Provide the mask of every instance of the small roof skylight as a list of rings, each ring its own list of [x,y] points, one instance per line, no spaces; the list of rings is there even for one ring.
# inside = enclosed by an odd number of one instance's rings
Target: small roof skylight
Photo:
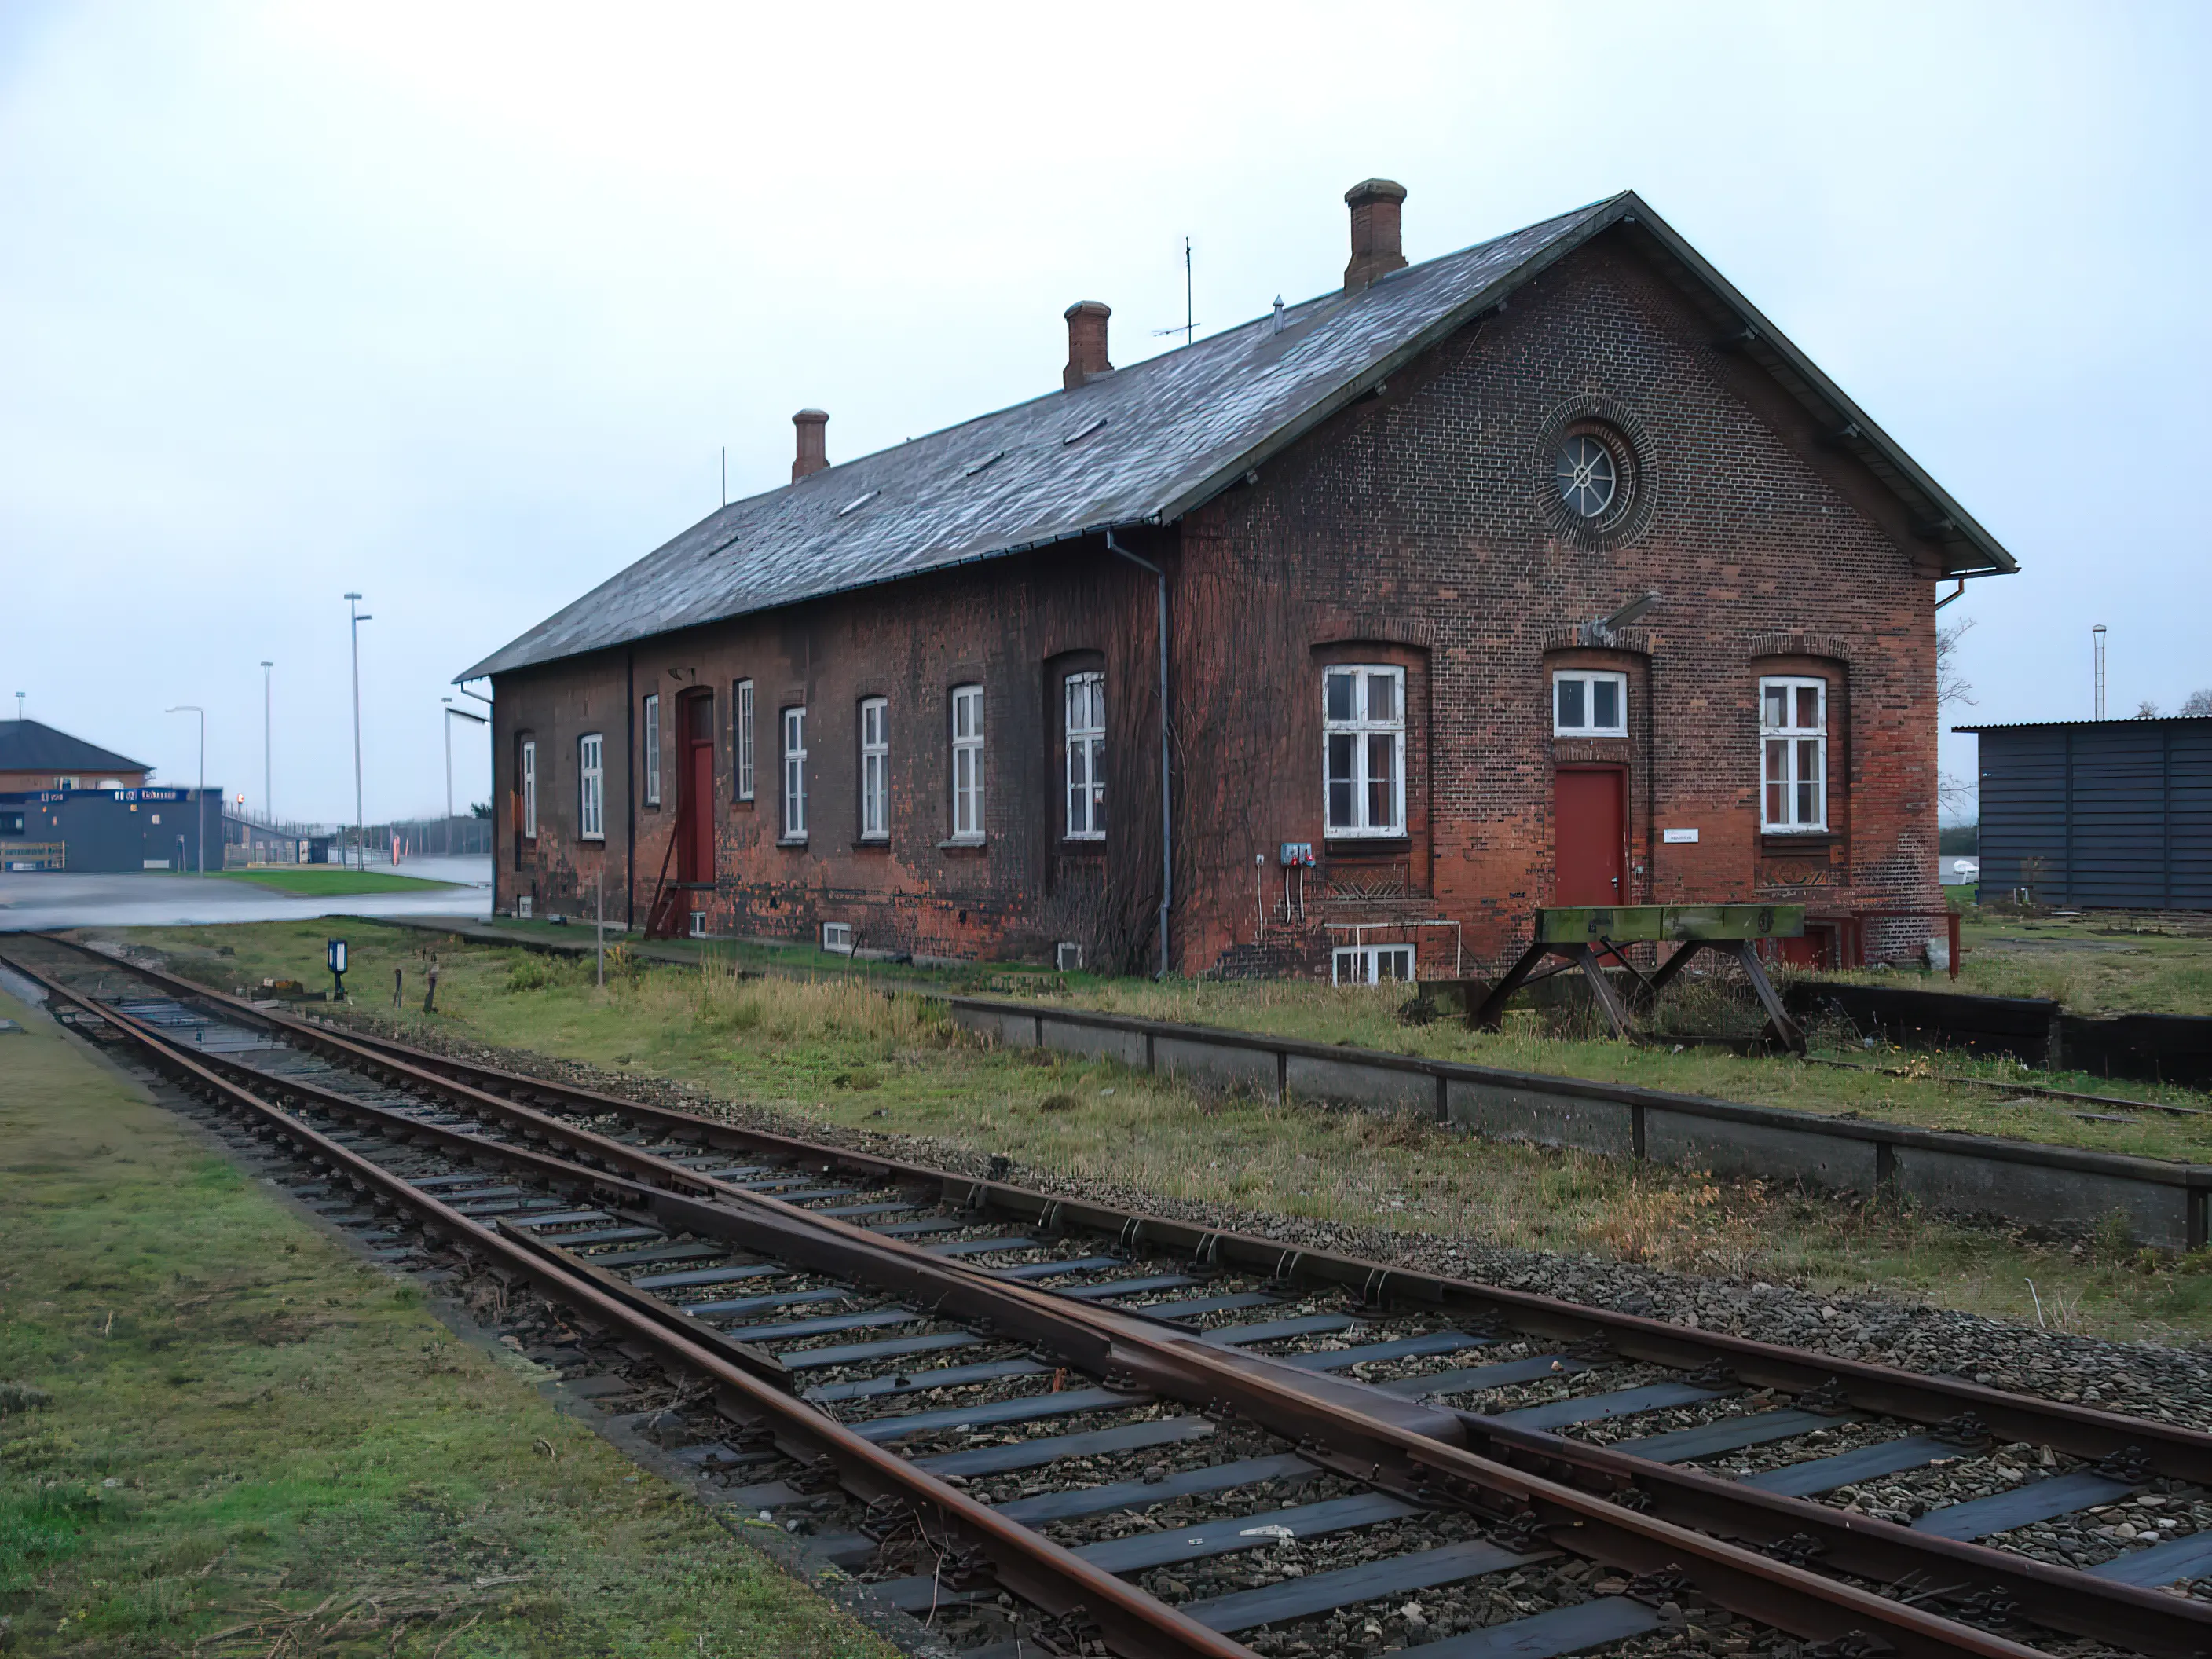
[[[851,514],[877,497],[881,490],[870,490],[837,509],[836,515],[841,518]]]
[[[1102,416],[1077,431],[1067,435],[1062,439],[1063,445],[1073,445],[1091,435],[1104,427],[1108,422],[1106,417]]]
[[[1006,452],[1000,449],[971,464],[963,469],[963,477],[972,477],[982,471],[1004,458]]]

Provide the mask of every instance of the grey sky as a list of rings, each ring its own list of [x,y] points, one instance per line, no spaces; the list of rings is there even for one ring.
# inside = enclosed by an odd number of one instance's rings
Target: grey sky
[[[2014,551],[2026,574],[1968,586],[1970,720],[2086,716],[2090,623],[2110,624],[2116,711],[2212,684],[2198,612],[2208,599],[2205,261],[2209,20],[2202,6],[1743,6],[1403,7],[778,8],[0,4],[0,673],[36,716],[191,779],[193,727],[170,703],[209,707],[209,779],[261,799],[261,658],[276,659],[276,806],[318,819],[352,813],[343,591],[361,589],[368,815],[436,811],[444,799],[439,707],[450,676],[717,505],[720,445],[735,496],[786,478],[794,408],[828,408],[830,456],[846,459],[1057,385],[1070,301],[1112,304],[1115,361],[1148,355],[1182,316],[1181,237],[1194,237],[1201,331],[1331,287],[1346,260],[1345,187],[1378,173],[1406,183],[1407,252],[1425,258],[1627,186],[1639,190]],[[456,796],[484,795],[484,742],[456,732]],[[1969,769],[1972,744],[1947,739],[1946,766]]]

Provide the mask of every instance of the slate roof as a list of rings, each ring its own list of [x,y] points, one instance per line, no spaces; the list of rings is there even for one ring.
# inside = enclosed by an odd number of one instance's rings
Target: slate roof
[[[1600,232],[1624,223],[1657,245],[1664,263],[1745,350],[1819,413],[1838,444],[1854,450],[1908,502],[1950,574],[2009,574],[2013,559],[1632,191],[1391,274],[1356,293],[1333,292],[1285,310],[1281,331],[1267,316],[1106,375],[842,465],[720,509],[456,678],[466,681],[663,633],[1125,526],[1173,522]]]
[[[0,772],[52,772],[64,774],[113,774],[150,771],[149,766],[86,742],[33,720],[0,720]]]

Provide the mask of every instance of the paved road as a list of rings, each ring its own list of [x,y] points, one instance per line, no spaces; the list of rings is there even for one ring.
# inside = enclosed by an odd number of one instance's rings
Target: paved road
[[[491,860],[489,855],[414,859],[399,867],[398,873],[462,885],[340,897],[289,896],[236,879],[212,879],[161,872],[89,874],[62,872],[0,872],[0,933],[81,927],[173,926],[307,919],[334,915],[364,916],[447,915],[488,917],[490,905]]]

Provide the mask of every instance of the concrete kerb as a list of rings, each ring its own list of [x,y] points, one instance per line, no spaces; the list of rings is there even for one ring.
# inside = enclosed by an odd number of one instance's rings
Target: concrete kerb
[[[951,995],[945,1000],[955,1023],[998,1041],[1115,1059],[1131,1066],[1282,1101],[1301,1099],[1378,1111],[1412,1111],[1482,1136],[1705,1170],[1723,1176],[1791,1182],[1832,1191],[1890,1192],[1936,1212],[2084,1231],[2117,1210],[2142,1242],[2181,1249],[2205,1243],[2212,1167],[1795,1111],[1545,1074],[1522,1073],[1121,1016]]]
[[[1705,1170],[1726,1177],[1786,1181],[1833,1191],[1889,1192],[1934,1212],[2083,1232],[2118,1212],[2141,1242],[2178,1249],[2205,1245],[2212,1203],[2212,1167],[1795,1111],[1541,1073],[1528,1073],[1377,1051],[884,983],[944,1002],[953,1022],[995,1042],[1093,1056],[1207,1087],[1379,1111],[1413,1111],[1480,1136]],[[562,953],[589,952],[592,944],[520,937],[485,924],[392,917],[392,923]],[[794,977],[819,975],[769,967]]]

